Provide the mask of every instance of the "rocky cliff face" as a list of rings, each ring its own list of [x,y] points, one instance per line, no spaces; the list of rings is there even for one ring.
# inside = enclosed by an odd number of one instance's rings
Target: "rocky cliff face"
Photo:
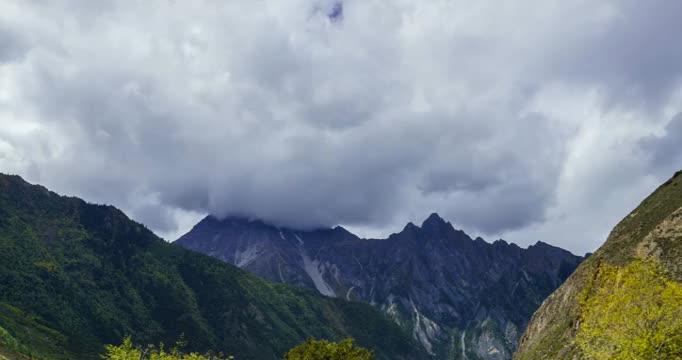
[[[510,359],[520,336],[533,313],[547,296],[559,286],[574,270],[583,259],[566,251],[540,242],[526,249],[499,240],[491,244],[479,238],[474,240],[433,213],[420,227],[410,223],[400,232],[382,240],[361,239],[341,227],[312,231],[301,231],[279,228],[261,222],[238,218],[219,219],[208,216],[175,243],[184,247],[213,256],[259,275],[269,280],[311,288],[327,296],[367,302],[381,309],[412,334],[435,359],[478,359],[495,360]]]
[[[595,276],[600,264],[604,263],[620,266],[626,265],[636,257],[653,258],[662,264],[676,281],[682,281],[682,172],[678,172],[672,178],[662,185],[629,214],[614,228],[604,245],[584,262],[580,266],[559,289],[548,298],[534,315],[523,336],[514,359],[523,360],[550,359],[555,360],[581,359],[581,355],[573,343],[580,315],[579,296],[583,291],[589,279]]]

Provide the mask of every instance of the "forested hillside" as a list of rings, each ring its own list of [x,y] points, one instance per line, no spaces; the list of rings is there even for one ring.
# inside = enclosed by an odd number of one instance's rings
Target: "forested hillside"
[[[0,175],[0,325],[4,352],[19,351],[50,359],[96,359],[103,350],[103,344],[119,344],[127,334],[137,343],[173,343],[183,335],[188,350],[205,351],[210,349],[236,355],[241,359],[273,359],[281,357],[289,349],[311,337],[337,340],[351,336],[362,346],[375,350],[380,359],[418,359],[423,357],[417,345],[394,324],[369,305],[322,297],[310,291],[283,285],[275,285],[221,261],[167,243],[114,207],[89,204],[79,199],[62,197],[42,187],[28,184],[19,177]]]

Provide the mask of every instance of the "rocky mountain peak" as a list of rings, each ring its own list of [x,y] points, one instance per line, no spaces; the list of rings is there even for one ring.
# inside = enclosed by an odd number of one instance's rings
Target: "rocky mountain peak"
[[[403,231],[415,231],[420,229],[420,227],[419,227],[413,223],[412,222],[408,222],[404,228],[403,227]]]
[[[421,229],[426,235],[435,236],[441,235],[455,230],[451,223],[447,222],[436,213],[432,213],[422,224]]]
[[[541,241],[537,241],[534,245],[529,246],[527,250],[531,253],[536,254],[540,256],[550,256],[548,255],[560,256],[563,254],[571,254],[568,251]]]
[[[436,213],[432,213],[429,217],[425,219],[422,225],[422,228],[434,226],[439,226],[446,225],[447,223],[440,215]]]

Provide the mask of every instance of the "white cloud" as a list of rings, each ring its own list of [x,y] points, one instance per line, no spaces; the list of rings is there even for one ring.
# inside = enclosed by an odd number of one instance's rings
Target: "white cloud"
[[[679,166],[670,156],[676,127],[667,124],[682,110],[679,102],[682,49],[677,43],[682,5],[663,1],[528,1],[506,4],[494,1],[407,1],[345,0],[342,19],[327,18],[337,2],[329,0],[146,2],[16,1],[0,3],[0,170],[17,173],[64,193],[78,195],[92,201],[113,203],[170,238],[202,213],[250,215],[285,225],[306,227],[344,224],[374,234],[396,231],[407,221],[418,221],[434,210],[471,233],[507,237],[523,245],[539,239],[578,251],[594,250],[618,218]]]

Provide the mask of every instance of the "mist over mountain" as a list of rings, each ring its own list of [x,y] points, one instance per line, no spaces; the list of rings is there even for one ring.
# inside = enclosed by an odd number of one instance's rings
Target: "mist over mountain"
[[[419,226],[409,223],[403,230],[384,239],[361,239],[341,227],[304,231],[277,227],[258,220],[236,217],[221,218],[207,216],[189,232],[174,243],[228,262],[272,281],[310,288],[326,296],[366,302],[380,309],[413,335],[435,359],[460,358],[494,360],[510,359],[519,338],[531,316],[545,298],[567,278],[583,259],[559,248],[540,242],[525,249],[501,240],[491,244],[480,238],[473,239],[433,213]]]

